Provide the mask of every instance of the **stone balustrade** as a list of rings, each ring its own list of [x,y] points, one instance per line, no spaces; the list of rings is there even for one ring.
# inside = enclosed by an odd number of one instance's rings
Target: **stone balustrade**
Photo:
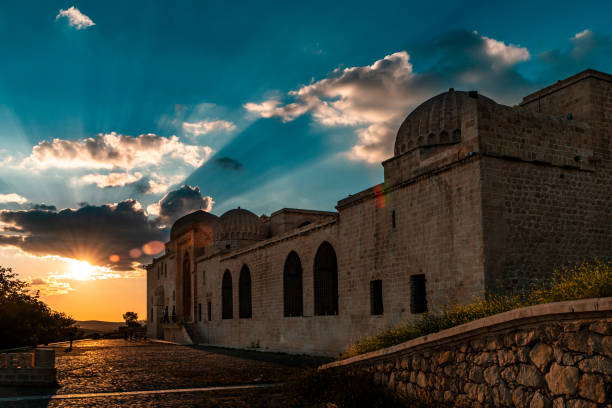
[[[515,310],[475,321],[385,349],[327,364],[319,369],[341,368],[353,373],[366,372],[371,374],[377,382],[385,384],[398,394],[431,402],[437,406],[463,406],[476,407],[509,406],[528,408],[596,408],[612,406],[612,297],[540,305]]]
[[[0,385],[21,386],[44,386],[56,384],[55,354],[54,350],[48,349],[35,349],[31,351],[12,353],[0,353]]]

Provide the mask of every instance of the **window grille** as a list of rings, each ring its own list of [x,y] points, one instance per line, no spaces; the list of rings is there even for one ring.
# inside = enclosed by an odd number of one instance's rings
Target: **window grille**
[[[371,315],[382,315],[384,311],[383,306],[382,280],[372,280],[370,283],[370,297]]]
[[[303,316],[303,300],[302,277],[302,269],[300,259],[296,252],[292,251],[288,256],[284,265],[283,282],[284,306],[284,317]]]
[[[232,279],[230,271],[226,270],[224,273],[222,281],[222,319],[233,319],[233,311],[232,288]]]
[[[338,315],[338,275],[336,254],[332,246],[327,242],[323,242],[319,248],[315,257],[314,268],[314,293],[315,315]]]
[[[245,264],[241,270],[239,278],[239,318],[252,318],[251,276],[249,268]]]
[[[410,277],[411,299],[411,313],[416,314],[425,313],[427,310],[426,285],[426,280],[424,274],[420,274],[418,275],[413,275]]]

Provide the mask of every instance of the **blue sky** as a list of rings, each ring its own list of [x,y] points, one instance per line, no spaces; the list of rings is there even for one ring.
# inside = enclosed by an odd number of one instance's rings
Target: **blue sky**
[[[32,263],[48,255],[61,260],[83,259],[83,253],[43,245],[50,241],[69,242],[84,234],[82,224],[113,226],[117,218],[144,231],[92,257],[90,249],[87,262],[118,274],[133,274],[138,257],[119,265],[109,264],[108,255],[141,247],[147,240],[164,239],[165,230],[155,230],[194,208],[206,208],[217,214],[238,206],[267,214],[285,206],[332,210],[339,199],[383,181],[380,162],[392,154],[394,135],[402,119],[422,101],[451,87],[479,91],[501,103],[517,104],[522,96],[589,67],[612,73],[612,2],[520,1],[509,3],[474,1],[450,2],[411,2],[405,1],[351,2],[95,1],[3,1],[0,13],[0,218],[0,242],[6,262],[32,269]],[[82,220],[68,238],[51,231],[48,225]],[[111,227],[96,239],[116,242]],[[21,271],[35,280],[35,271]]]

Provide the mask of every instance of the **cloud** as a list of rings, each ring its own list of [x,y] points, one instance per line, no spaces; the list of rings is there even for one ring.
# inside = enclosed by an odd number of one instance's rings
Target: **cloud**
[[[154,166],[170,158],[178,160],[187,164],[192,167],[199,167],[212,155],[212,149],[207,146],[188,145],[180,142],[177,136],[164,137],[153,134],[145,134],[135,137],[112,132],[108,134],[99,134],[95,137],[74,140],[54,139],[50,141],[43,141],[34,146],[30,155],[25,159],[23,164],[31,168],[37,169],[50,167],[65,168],[125,169],[130,170],[136,167]]]
[[[226,169],[239,171],[244,169],[244,166],[238,161],[234,159],[227,157],[219,157],[221,158],[217,158],[213,159],[213,162],[220,167]]]
[[[10,193],[8,194],[0,194],[0,203],[12,203],[23,204],[27,202],[28,200],[24,197],[14,193]]]
[[[537,55],[538,62],[542,64],[543,68],[541,76],[551,80],[561,79],[574,74],[588,68],[596,69],[609,72],[609,68],[612,64],[612,36],[605,35],[586,29],[569,38],[569,47],[565,49],[555,49],[543,52]]]
[[[527,90],[531,91],[532,84],[516,72],[515,65],[530,59],[530,53],[526,48],[482,36],[476,32],[456,31],[445,35],[416,51],[422,61],[431,61],[431,65],[420,72],[414,71],[411,55],[404,51],[393,53],[369,65],[336,69],[325,78],[310,83],[288,93],[289,103],[283,104],[277,97],[258,103],[250,102],[244,105],[245,110],[264,118],[278,117],[287,123],[308,112],[316,122],[326,127],[355,127],[355,142],[348,152],[349,157],[373,163],[392,156],[394,136],[403,118],[413,109],[426,99],[450,87],[461,88],[472,88],[478,86],[480,91],[493,97],[502,97],[502,103]]]
[[[96,24],[87,16],[81,13],[76,7],[72,6],[67,9],[60,9],[58,15],[56,16],[56,20],[63,17],[67,18],[69,25],[79,30],[88,28]]]
[[[526,48],[513,45],[514,44],[507,45],[503,42],[484,36],[482,36],[485,46],[485,52],[494,59],[498,59],[500,64],[508,66],[521,62],[526,61],[530,59],[530,53]],[[478,34],[475,30],[474,34]]]
[[[86,205],[78,209],[65,209],[58,212],[54,211],[34,209],[28,210],[0,210],[0,223],[17,230],[16,233],[0,235],[0,245],[16,246],[25,252],[38,256],[53,255],[86,261],[94,265],[102,266],[121,271],[133,270],[135,263],[142,259],[129,257],[131,249],[139,249],[148,242],[165,239],[166,233],[155,220],[150,220],[137,201],[129,199],[115,204],[107,204],[98,206]],[[109,257],[114,254],[120,255],[118,262],[111,262]]]
[[[32,204],[30,207],[30,209],[34,210],[47,211],[57,211],[57,210],[56,206],[52,205],[42,204]]]
[[[230,132],[236,129],[236,127],[234,123],[224,120],[218,120],[208,121],[205,120],[191,123],[187,122],[183,122],[182,126],[185,132],[189,133],[195,136],[205,135],[212,132]]]
[[[214,202],[212,198],[208,196],[203,197],[198,186],[192,187],[184,184],[180,189],[172,191],[167,194],[157,203],[147,207],[147,212],[158,216],[161,223],[166,225],[170,225],[177,219],[187,214],[200,209],[209,212],[212,208]]]
[[[29,280],[29,284],[34,291],[39,291],[40,294],[48,296],[53,295],[61,295],[66,294],[73,290],[72,286],[67,282],[60,282],[53,278],[46,279],[42,278],[34,278]]]
[[[81,181],[88,184],[96,184],[99,188],[118,187],[122,187],[127,184],[134,183],[142,179],[143,177],[142,173],[138,172],[132,173],[134,174],[119,172],[113,172],[115,173],[101,174],[97,173],[91,174],[87,174],[79,178]]]

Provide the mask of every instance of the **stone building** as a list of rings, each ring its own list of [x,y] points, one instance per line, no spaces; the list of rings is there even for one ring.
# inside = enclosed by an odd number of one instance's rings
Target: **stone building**
[[[612,76],[589,69],[525,97],[517,107],[503,106],[476,92],[449,91],[429,99],[409,114],[397,132],[394,156],[383,162],[385,182],[338,201],[335,213],[285,208],[261,218],[240,207],[218,216],[198,210],[175,222],[164,254],[147,267],[148,334],[152,337],[238,347],[321,354],[341,353],[350,342],[450,303],[464,303],[504,286],[524,285],[564,263],[596,257],[612,257],[612,145]]]

